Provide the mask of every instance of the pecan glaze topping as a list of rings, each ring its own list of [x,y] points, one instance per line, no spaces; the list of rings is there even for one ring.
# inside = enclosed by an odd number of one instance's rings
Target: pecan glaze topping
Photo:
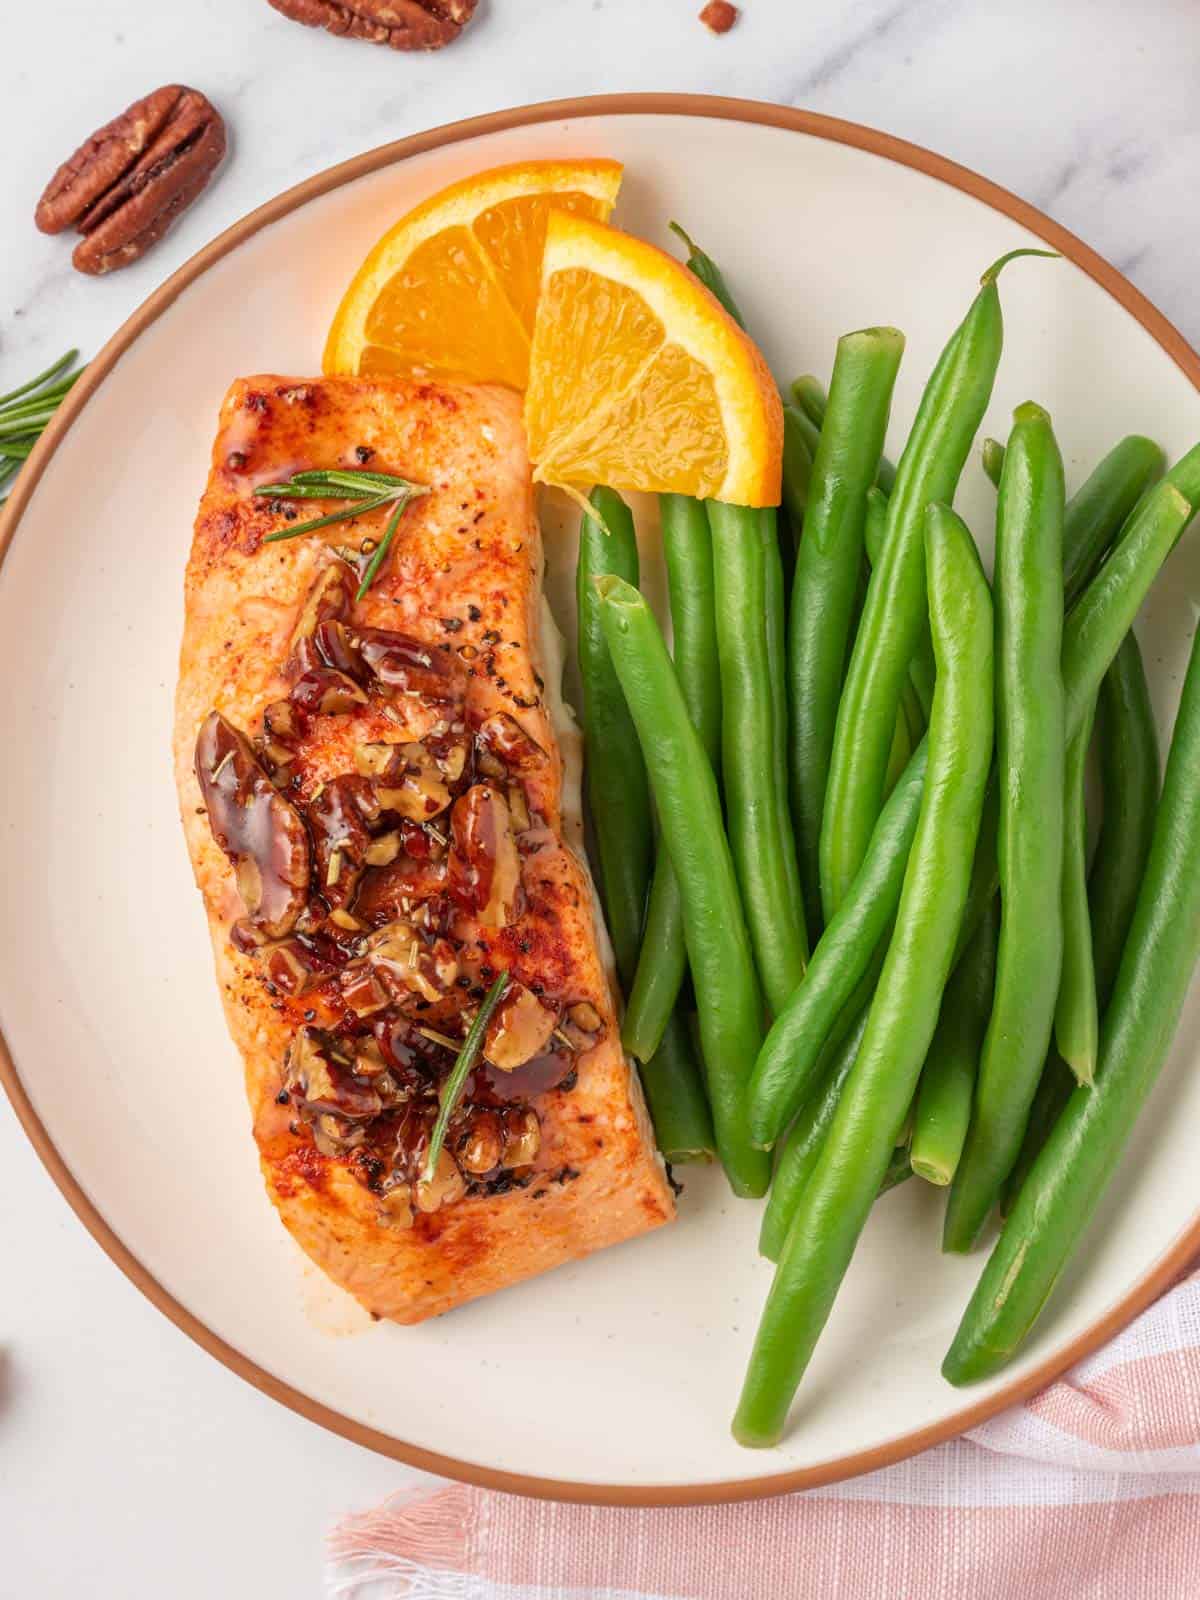
[[[550,758],[507,712],[495,712],[472,731],[466,721],[466,674],[458,656],[393,630],[357,626],[345,564],[333,559],[305,596],[284,666],[292,684],[288,696],[264,706],[261,733],[252,743],[214,710],[201,727],[195,760],[213,835],[232,862],[247,915],[230,930],[233,946],[252,960],[273,1004],[295,1023],[277,1102],[291,1107],[293,1133],[309,1135],[320,1157],[341,1160],[378,1198],[380,1226],[396,1227],[471,1193],[501,1193],[529,1182],[540,1145],[540,1124],[531,1099],[575,1080],[575,1054],[594,1045],[603,1023],[590,1003],[567,1004],[516,981],[489,1028],[482,1057],[456,1106],[437,1173],[426,1183],[421,1170],[444,1084],[491,975],[488,940],[526,910],[517,837],[534,829],[524,777]],[[424,738],[380,732],[408,698],[435,713]],[[308,761],[330,742],[354,768],[314,783]],[[365,741],[337,732],[337,718],[363,718],[373,731]]]

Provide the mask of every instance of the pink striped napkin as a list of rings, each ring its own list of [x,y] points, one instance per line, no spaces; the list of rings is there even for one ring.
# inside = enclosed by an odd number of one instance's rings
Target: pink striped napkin
[[[1200,1272],[1177,1285],[1114,1341],[1033,1400],[932,1451],[848,1483],[751,1504],[675,1509],[613,1509],[551,1504],[454,1485],[410,1488],[371,1511],[347,1517],[331,1534],[327,1594],[340,1600],[763,1600],[894,1600],[1000,1596],[1014,1600],[1195,1600],[1200,1594]]]

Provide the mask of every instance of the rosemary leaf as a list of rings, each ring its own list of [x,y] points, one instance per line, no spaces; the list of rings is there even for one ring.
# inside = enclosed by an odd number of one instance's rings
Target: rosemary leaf
[[[356,601],[361,601],[367,593],[383,565],[389,552],[402,516],[410,500],[406,497],[397,500],[394,511],[389,519],[382,539],[373,554],[365,570],[356,594]]]
[[[28,394],[58,377],[78,358],[78,349],[72,349],[44,371],[26,383],[0,396],[0,408],[24,395]]]
[[[352,491],[337,489],[318,484],[304,484],[280,483],[259,486],[253,491],[254,495],[266,498],[331,500],[350,499],[378,499],[381,492],[376,487]]]
[[[263,543],[288,540],[324,527],[351,521],[361,515],[391,503],[391,495],[382,495],[370,500],[357,501],[344,509],[307,522],[279,529],[265,536]]]
[[[424,492],[429,492],[422,486],[414,483],[399,475],[380,472],[361,471],[357,469],[315,469],[294,473],[289,481],[295,483],[332,482],[344,482],[348,480],[356,484],[374,488],[375,486]]]
[[[509,984],[509,972],[501,972],[494,981],[478,1011],[452,1069],[443,1086],[438,1115],[432,1131],[422,1177],[427,1183],[434,1176],[442,1150],[450,1119],[461,1097],[467,1078],[476,1065],[482,1050],[487,1027]]]
[[[40,432],[51,419],[56,409],[55,404],[30,413],[19,415],[11,420],[0,414],[0,437],[17,436],[33,431]]]

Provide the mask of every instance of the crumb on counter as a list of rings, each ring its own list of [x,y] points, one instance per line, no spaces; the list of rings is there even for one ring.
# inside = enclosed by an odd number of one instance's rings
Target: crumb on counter
[[[699,13],[699,19],[715,34],[725,34],[733,27],[740,15],[739,8],[727,0],[710,0]]]

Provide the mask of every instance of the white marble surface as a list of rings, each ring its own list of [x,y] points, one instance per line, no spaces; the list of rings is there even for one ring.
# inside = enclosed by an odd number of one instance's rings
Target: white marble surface
[[[423,127],[529,100],[624,90],[691,90],[782,101],[877,125],[965,162],[1048,210],[1127,272],[1193,342],[1200,342],[1200,304],[1193,295],[1200,241],[1193,202],[1200,159],[1200,19],[1190,1],[919,0],[745,0],[738,28],[717,40],[694,20],[701,0],[483,0],[477,24],[444,55],[409,58],[300,29],[254,0],[61,0],[56,5],[9,5],[0,64],[0,141],[7,155],[0,210],[0,391],[74,343],[90,354],[169,272],[225,225],[283,188],[338,160]],[[306,1596],[320,1593],[320,1537],[339,1510],[370,1504],[403,1480],[403,1470],[324,1433],[268,1402],[201,1353],[142,1300],[75,1222],[3,1104],[0,1112],[0,1526],[5,1594],[114,1597]],[[218,182],[163,244],[141,263],[104,281],[84,280],[69,267],[70,244],[36,234],[30,216],[45,177],[82,136],[152,86],[178,78],[204,89],[228,117],[233,154]]]

